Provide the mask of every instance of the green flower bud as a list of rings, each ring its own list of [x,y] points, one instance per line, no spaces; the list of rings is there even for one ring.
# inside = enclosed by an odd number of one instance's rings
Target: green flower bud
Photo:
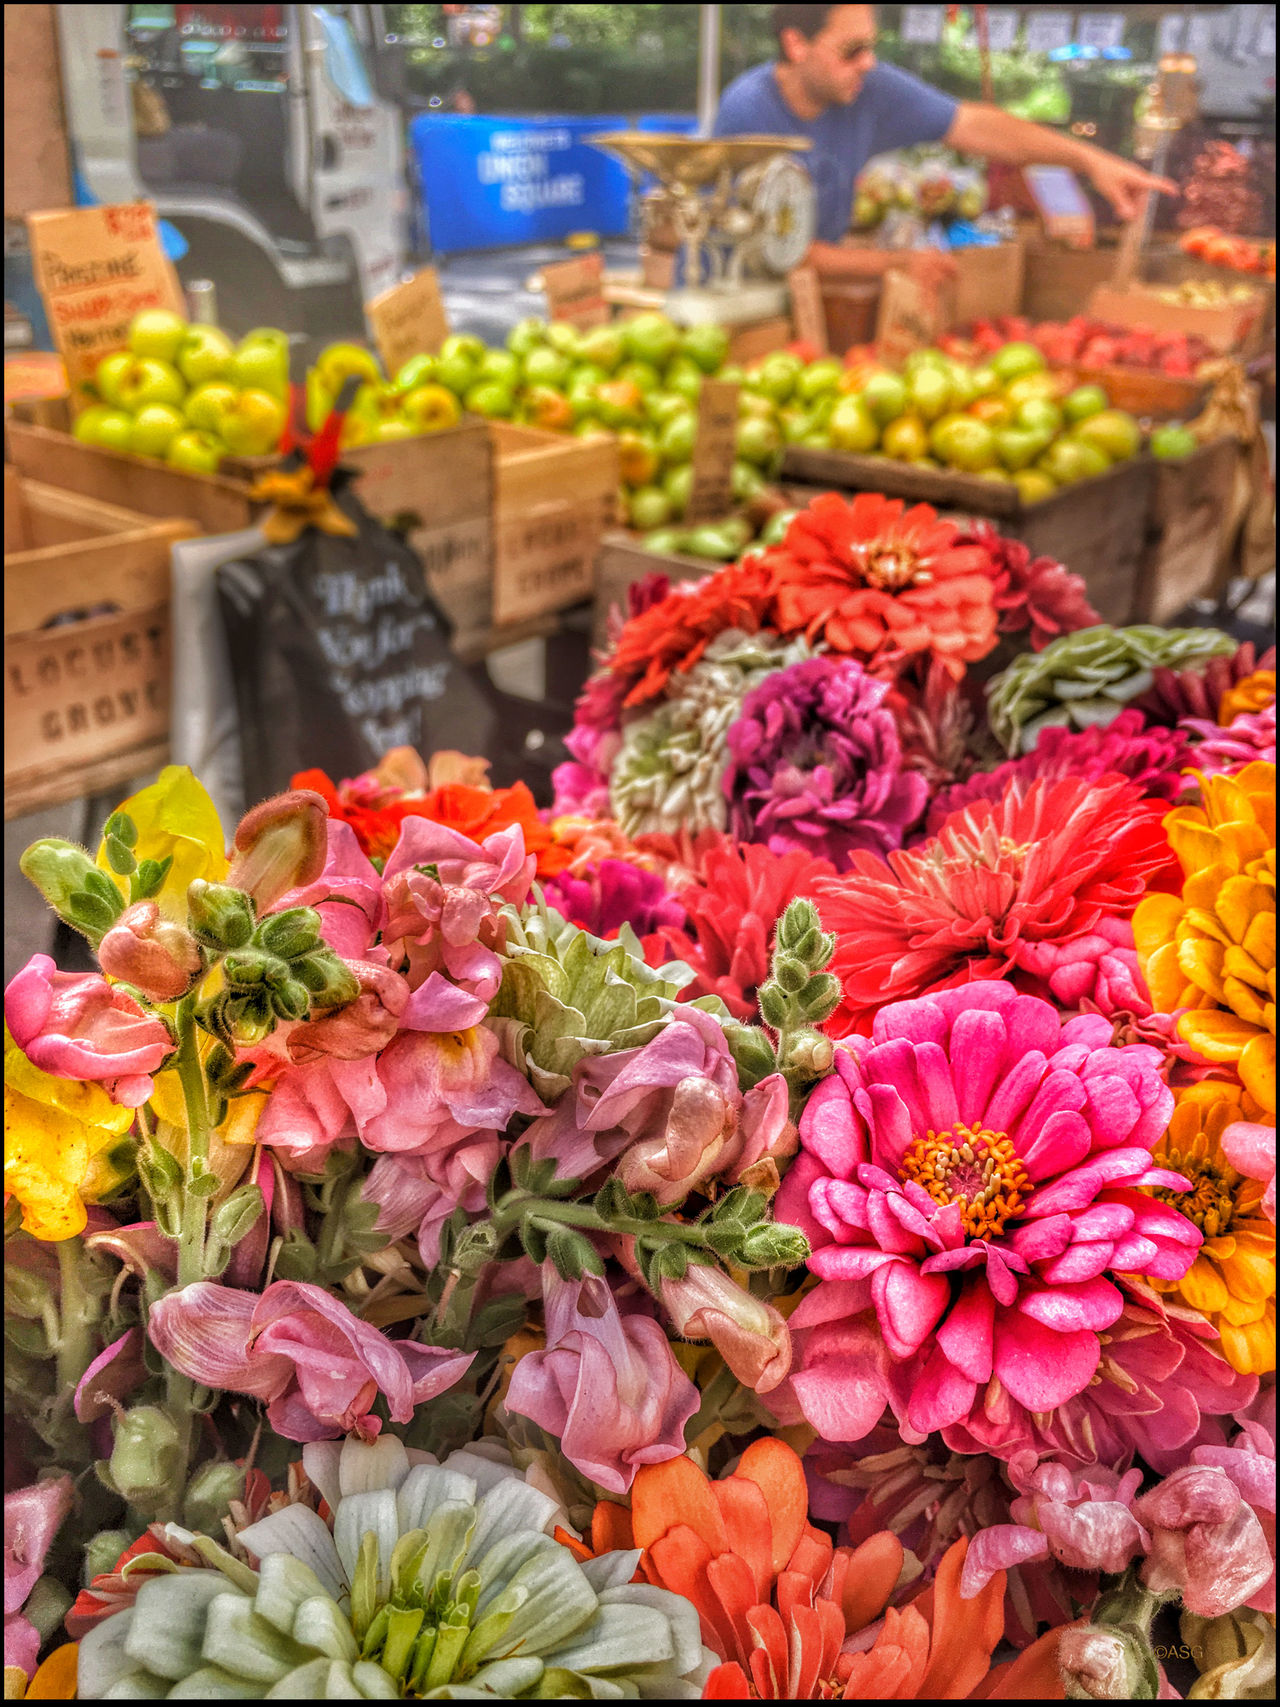
[[[806,1016],[815,1024],[820,1023],[832,1013],[838,1005],[841,997],[841,987],[838,979],[827,973],[819,973],[810,978],[799,997],[799,1003]]]
[[[206,1463],[196,1470],[188,1483],[182,1509],[182,1522],[190,1529],[212,1535],[221,1533],[223,1519],[232,1500],[241,1498],[244,1491],[245,1475],[243,1470],[230,1462],[224,1460]]]
[[[196,879],[189,885],[187,895],[189,928],[201,944],[220,951],[242,949],[249,943],[254,931],[254,914],[252,901],[248,895],[224,883],[212,883],[202,879]]]
[[[804,989],[809,979],[808,969],[800,960],[780,954],[775,957],[773,969],[773,977],[781,988],[789,994],[795,995]]]
[[[1134,1626],[1106,1625],[1067,1626],[1063,1632],[1059,1648],[1059,1664],[1067,1699],[1111,1699],[1122,1700],[1157,1699],[1159,1691],[1158,1667],[1149,1641]]]
[[[794,1268],[804,1263],[811,1253],[808,1241],[800,1229],[779,1222],[761,1221],[745,1230],[738,1244],[733,1260],[737,1266],[751,1270],[759,1270],[777,1267]]]
[[[114,1446],[103,1480],[144,1515],[153,1514],[162,1506],[181,1467],[181,1443],[178,1430],[166,1412],[156,1406],[139,1406],[116,1416],[113,1421]]]
[[[786,1026],[789,1016],[789,1004],[784,993],[777,984],[770,982],[760,987],[758,991],[758,1002],[764,1022],[777,1031],[782,1031]]]
[[[738,1071],[740,1088],[745,1092],[777,1069],[776,1053],[766,1033],[759,1026],[739,1024],[734,1022],[725,1026],[726,1037]]]
[[[293,979],[285,979],[271,992],[271,1004],[276,1014],[284,1021],[297,1021],[306,1018],[311,1006],[311,997],[305,986]]]
[[[793,1033],[786,1040],[781,1064],[784,1071],[799,1073],[809,1076],[819,1076],[829,1071],[834,1063],[834,1046],[831,1039],[812,1029],[804,1028]]]
[[[117,1529],[98,1532],[85,1544],[81,1579],[84,1586],[88,1586],[96,1576],[107,1574],[113,1570],[122,1553],[138,1538],[132,1530]]]
[[[20,859],[20,869],[39,891],[59,918],[79,931],[95,946],[123,907],[123,900],[109,878],[98,869],[84,848],[57,838],[44,838],[30,845]],[[96,888],[106,884],[108,895],[98,895]]]
[[[360,993],[359,981],[349,967],[339,956],[327,949],[322,949],[294,963],[291,969],[298,981],[310,991],[311,1012],[343,1007],[356,1000]],[[310,978],[302,976],[304,967],[310,972]],[[318,972],[319,982],[314,981]]]
[[[264,950],[251,945],[227,954],[222,965],[228,984],[237,990],[249,990],[268,981],[271,973],[282,965]],[[287,977],[287,969],[283,969],[283,975]]]
[[[794,950],[808,931],[820,929],[820,919],[816,908],[812,901],[798,897],[789,904],[779,923],[777,931],[777,944],[780,949]]]
[[[287,961],[291,961],[310,952],[320,944],[320,918],[313,908],[298,907],[264,918],[258,925],[254,940],[263,948]]]

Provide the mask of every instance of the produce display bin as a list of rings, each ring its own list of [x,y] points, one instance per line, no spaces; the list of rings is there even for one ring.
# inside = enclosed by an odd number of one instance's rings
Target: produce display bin
[[[1133,619],[1146,555],[1154,466],[1153,458],[1141,457],[1114,466],[1101,475],[1064,488],[1032,506],[1024,505],[1015,486],[949,470],[924,469],[888,459],[791,445],[786,450],[782,473],[789,478],[840,491],[875,491],[906,500],[992,519],[1002,533],[1022,539],[1035,554],[1054,557],[1084,579],[1090,598],[1104,622],[1121,625]]]
[[[489,422],[494,452],[494,521],[493,622],[497,629],[539,618],[592,598],[599,545],[616,509],[619,473],[617,440],[611,438],[577,439],[503,422]]]
[[[638,535],[621,530],[608,532],[603,539],[597,566],[592,633],[592,644],[598,650],[607,644],[610,612],[616,605],[626,609],[628,588],[650,574],[663,574],[673,583],[699,580],[724,565],[716,561],[679,553],[659,553],[648,550]]]
[[[1138,584],[1134,620],[1167,625],[1192,601],[1210,595],[1219,589],[1241,447],[1235,438],[1224,437],[1205,445],[1185,458],[1155,463],[1148,544]]]
[[[164,519],[179,516],[198,524],[196,531],[211,534],[239,531],[250,526],[263,507],[251,500],[249,480],[187,473],[155,460],[87,445],[66,433],[12,419],[6,423],[6,456],[20,474],[107,504],[119,504],[141,516]]]
[[[27,478],[13,465],[5,465],[4,647],[5,657],[5,818],[101,791],[164,764],[168,756],[170,689],[170,552],[173,541],[197,535],[199,529],[191,520],[157,520]]]

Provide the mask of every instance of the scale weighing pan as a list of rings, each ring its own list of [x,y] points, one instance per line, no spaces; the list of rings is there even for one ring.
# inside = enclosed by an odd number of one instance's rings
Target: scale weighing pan
[[[635,168],[652,174],[665,183],[696,187],[711,183],[726,169],[736,172],[782,153],[802,153],[813,147],[808,138],[756,135],[721,138],[693,138],[677,134],[625,131],[588,137],[591,145],[610,151]]]

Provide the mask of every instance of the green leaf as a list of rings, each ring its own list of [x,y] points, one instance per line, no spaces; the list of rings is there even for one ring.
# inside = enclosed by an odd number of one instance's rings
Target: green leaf
[[[194,1174],[187,1180],[187,1191],[193,1196],[200,1198],[207,1198],[215,1195],[220,1186],[219,1178],[214,1172]]]
[[[104,827],[104,838],[115,838],[127,849],[131,850],[136,847],[138,836],[136,825],[128,814],[121,812],[111,814]]]
[[[71,894],[66,903],[66,911],[72,923],[83,927],[88,931],[100,935],[109,930],[114,923],[117,915],[103,900],[85,890]]]
[[[117,837],[109,835],[105,839],[105,851],[112,870],[122,876],[130,876],[136,871],[137,863],[134,855],[128,846]]]

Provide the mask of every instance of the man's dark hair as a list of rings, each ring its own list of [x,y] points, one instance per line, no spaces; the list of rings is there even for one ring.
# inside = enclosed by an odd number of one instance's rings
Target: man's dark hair
[[[795,29],[811,41],[825,26],[830,12],[836,8],[832,5],[808,4],[780,4],[773,7],[772,26],[781,47],[782,32],[786,29]]]

